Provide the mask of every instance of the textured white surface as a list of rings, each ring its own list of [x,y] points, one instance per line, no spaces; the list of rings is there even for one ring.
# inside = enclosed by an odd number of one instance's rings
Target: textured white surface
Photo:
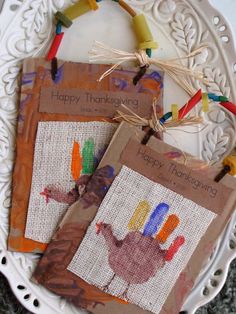
[[[0,271],[4,273],[8,279],[14,292],[23,305],[34,313],[47,314],[63,313],[68,314],[81,312],[60,298],[33,284],[29,279],[38,259],[37,255],[9,253],[6,249],[6,240],[8,229],[8,217],[10,204],[12,167],[14,158],[14,145],[17,91],[18,84],[17,77],[22,59],[44,53],[47,48],[52,31],[52,13],[64,6],[72,2],[68,0],[5,0],[0,17],[0,179]],[[186,48],[198,45],[200,40],[204,39],[209,45],[209,50],[196,60],[201,66],[206,67],[206,59],[209,55],[207,74],[212,78],[210,90],[226,93],[230,90],[231,98],[235,103],[236,60],[232,35],[224,15],[235,25],[236,0],[211,0],[212,4],[216,5],[221,13],[208,5],[208,0],[127,0],[139,12],[144,12],[151,24],[151,28],[161,47],[158,51],[158,55],[162,57],[176,57],[184,54]],[[99,40],[114,47],[130,51],[135,48],[135,39],[130,28],[130,21],[126,14],[117,9],[116,5],[109,0],[100,2],[101,9],[94,14],[90,13],[83,16],[74,23],[73,28],[66,30],[65,41],[59,52],[59,57],[64,59],[80,61],[88,60],[88,53],[94,39]],[[210,301],[222,288],[226,278],[230,261],[236,256],[236,252],[229,243],[236,243],[236,214],[219,241],[214,253],[204,269],[195,287],[189,296],[183,308],[191,314],[200,306]],[[184,144],[189,150],[205,159],[215,161],[220,157],[228,152],[234,143],[235,135],[235,120],[228,112],[220,110],[218,106],[214,104],[215,110],[206,117],[209,121],[210,125],[206,132],[191,137],[186,133],[184,138],[181,132],[173,132],[179,143]],[[166,77],[166,90],[172,91],[165,94],[165,105],[167,109],[171,103],[176,103],[176,98],[181,105],[189,98]],[[206,286],[208,294],[204,296],[203,291]],[[37,298],[39,306],[33,304]],[[29,294],[29,300],[23,297]],[[210,284],[217,281],[217,286]],[[175,20],[178,24],[171,24]],[[121,34],[125,34],[121,41]],[[19,285],[25,288],[20,290]],[[195,66],[196,62],[191,65]]]
[[[123,165],[120,172],[113,182],[101,205],[95,218],[91,224],[78,250],[68,268],[71,271],[89,283],[94,285],[102,289],[107,284],[114,273],[108,262],[109,255],[108,246],[102,234],[96,234],[96,223],[101,222],[109,224],[112,226],[113,233],[118,240],[124,239],[129,232],[128,224],[136,208],[140,201],[147,201],[151,207],[151,211],[148,216],[143,227],[139,231],[143,233],[146,222],[148,221],[153,211],[159,203],[165,203],[170,206],[168,213],[163,223],[167,220],[168,216],[176,214],[180,221],[177,227],[167,240],[165,244],[161,245],[161,249],[167,250],[173,242],[177,236],[184,236],[185,242],[174,257],[172,261],[166,262],[163,268],[157,270],[156,274],[147,281],[142,284],[131,284],[128,290],[127,295],[129,302],[134,303],[145,309],[155,313],[159,313],[179,275],[184,268],[200,240],[206,231],[209,225],[217,215],[205,208],[191,201],[161,185],[150,180]],[[117,275],[109,287],[108,293],[118,297],[124,292],[128,284]],[[128,256],[133,255],[135,261],[139,265],[145,264],[146,272],[149,267],[149,260],[146,260],[145,255],[135,251],[135,244],[130,243],[127,253]],[[121,255],[115,259],[121,263],[123,269],[130,266],[125,261],[125,257]],[[119,254],[119,248],[116,252],[110,251],[110,254]],[[134,257],[138,256],[138,262]]]
[[[47,186],[52,185],[57,187],[64,192],[68,192],[76,186],[71,173],[71,158],[74,141],[79,143],[81,156],[84,143],[89,139],[93,139],[95,146],[95,156],[101,155],[108,145],[117,127],[115,124],[102,122],[39,122],[37,132],[34,155],[33,174],[25,235],[26,237],[39,242],[48,243],[50,240],[57,226],[69,205],[68,204],[60,203],[53,199],[49,199],[47,204],[44,197],[40,194]]]
[[[236,23],[235,16],[236,8],[236,4],[235,0],[223,0],[225,1],[219,0],[209,0],[210,3],[218,10],[220,14],[218,16],[222,15],[221,14],[226,18],[229,23],[229,25],[231,28],[234,39],[235,41],[236,37]],[[236,45],[236,42],[235,43]]]

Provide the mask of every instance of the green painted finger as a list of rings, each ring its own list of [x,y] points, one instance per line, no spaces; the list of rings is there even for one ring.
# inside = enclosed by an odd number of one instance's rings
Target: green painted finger
[[[95,144],[93,139],[91,138],[89,138],[89,139],[85,141],[82,151],[83,166],[82,173],[85,174],[92,174],[94,171],[94,162]]]

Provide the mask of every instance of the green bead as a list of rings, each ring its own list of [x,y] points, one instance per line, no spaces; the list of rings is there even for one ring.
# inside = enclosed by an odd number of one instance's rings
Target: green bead
[[[146,54],[149,55],[147,56],[151,58],[152,53],[152,49],[148,49],[150,48],[146,49]]]
[[[56,12],[55,16],[57,20],[61,22],[65,27],[69,28],[73,23],[68,17],[59,11],[57,12]]]
[[[219,96],[219,101],[222,102],[227,102],[228,100],[229,99],[225,96]]]

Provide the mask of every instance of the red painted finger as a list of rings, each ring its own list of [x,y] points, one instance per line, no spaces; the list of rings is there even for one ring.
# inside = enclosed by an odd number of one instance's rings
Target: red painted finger
[[[175,255],[178,251],[181,246],[185,243],[185,238],[182,236],[178,236],[171,245],[167,251],[166,255],[165,256],[165,260],[167,261],[171,261]]]

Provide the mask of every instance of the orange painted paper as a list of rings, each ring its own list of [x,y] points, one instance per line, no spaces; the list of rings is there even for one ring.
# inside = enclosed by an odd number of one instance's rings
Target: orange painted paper
[[[59,80],[55,83],[52,81],[50,72],[51,64],[43,58],[38,58],[34,59],[28,59],[24,61],[23,67],[21,93],[16,144],[16,157],[13,174],[12,205],[10,215],[10,230],[8,240],[8,249],[11,251],[43,253],[47,245],[25,238],[24,235],[31,186],[34,150],[34,146],[37,130],[37,125],[39,121],[79,121],[83,122],[94,121],[102,121],[115,122],[111,119],[100,117],[89,117],[67,114],[44,113],[38,112],[40,97],[40,91],[42,87],[47,87],[56,86],[62,89],[70,89],[75,88],[84,89],[90,91],[96,90],[113,91],[118,91],[124,88],[126,92],[148,93],[161,100],[162,92],[163,76],[160,81],[145,77],[139,82],[138,86],[134,86],[132,82],[135,70],[116,70],[108,77],[98,83],[97,79],[110,67],[106,65],[96,65],[68,62],[58,61],[58,68],[62,69]],[[158,106],[157,111],[162,115],[162,108]]]

